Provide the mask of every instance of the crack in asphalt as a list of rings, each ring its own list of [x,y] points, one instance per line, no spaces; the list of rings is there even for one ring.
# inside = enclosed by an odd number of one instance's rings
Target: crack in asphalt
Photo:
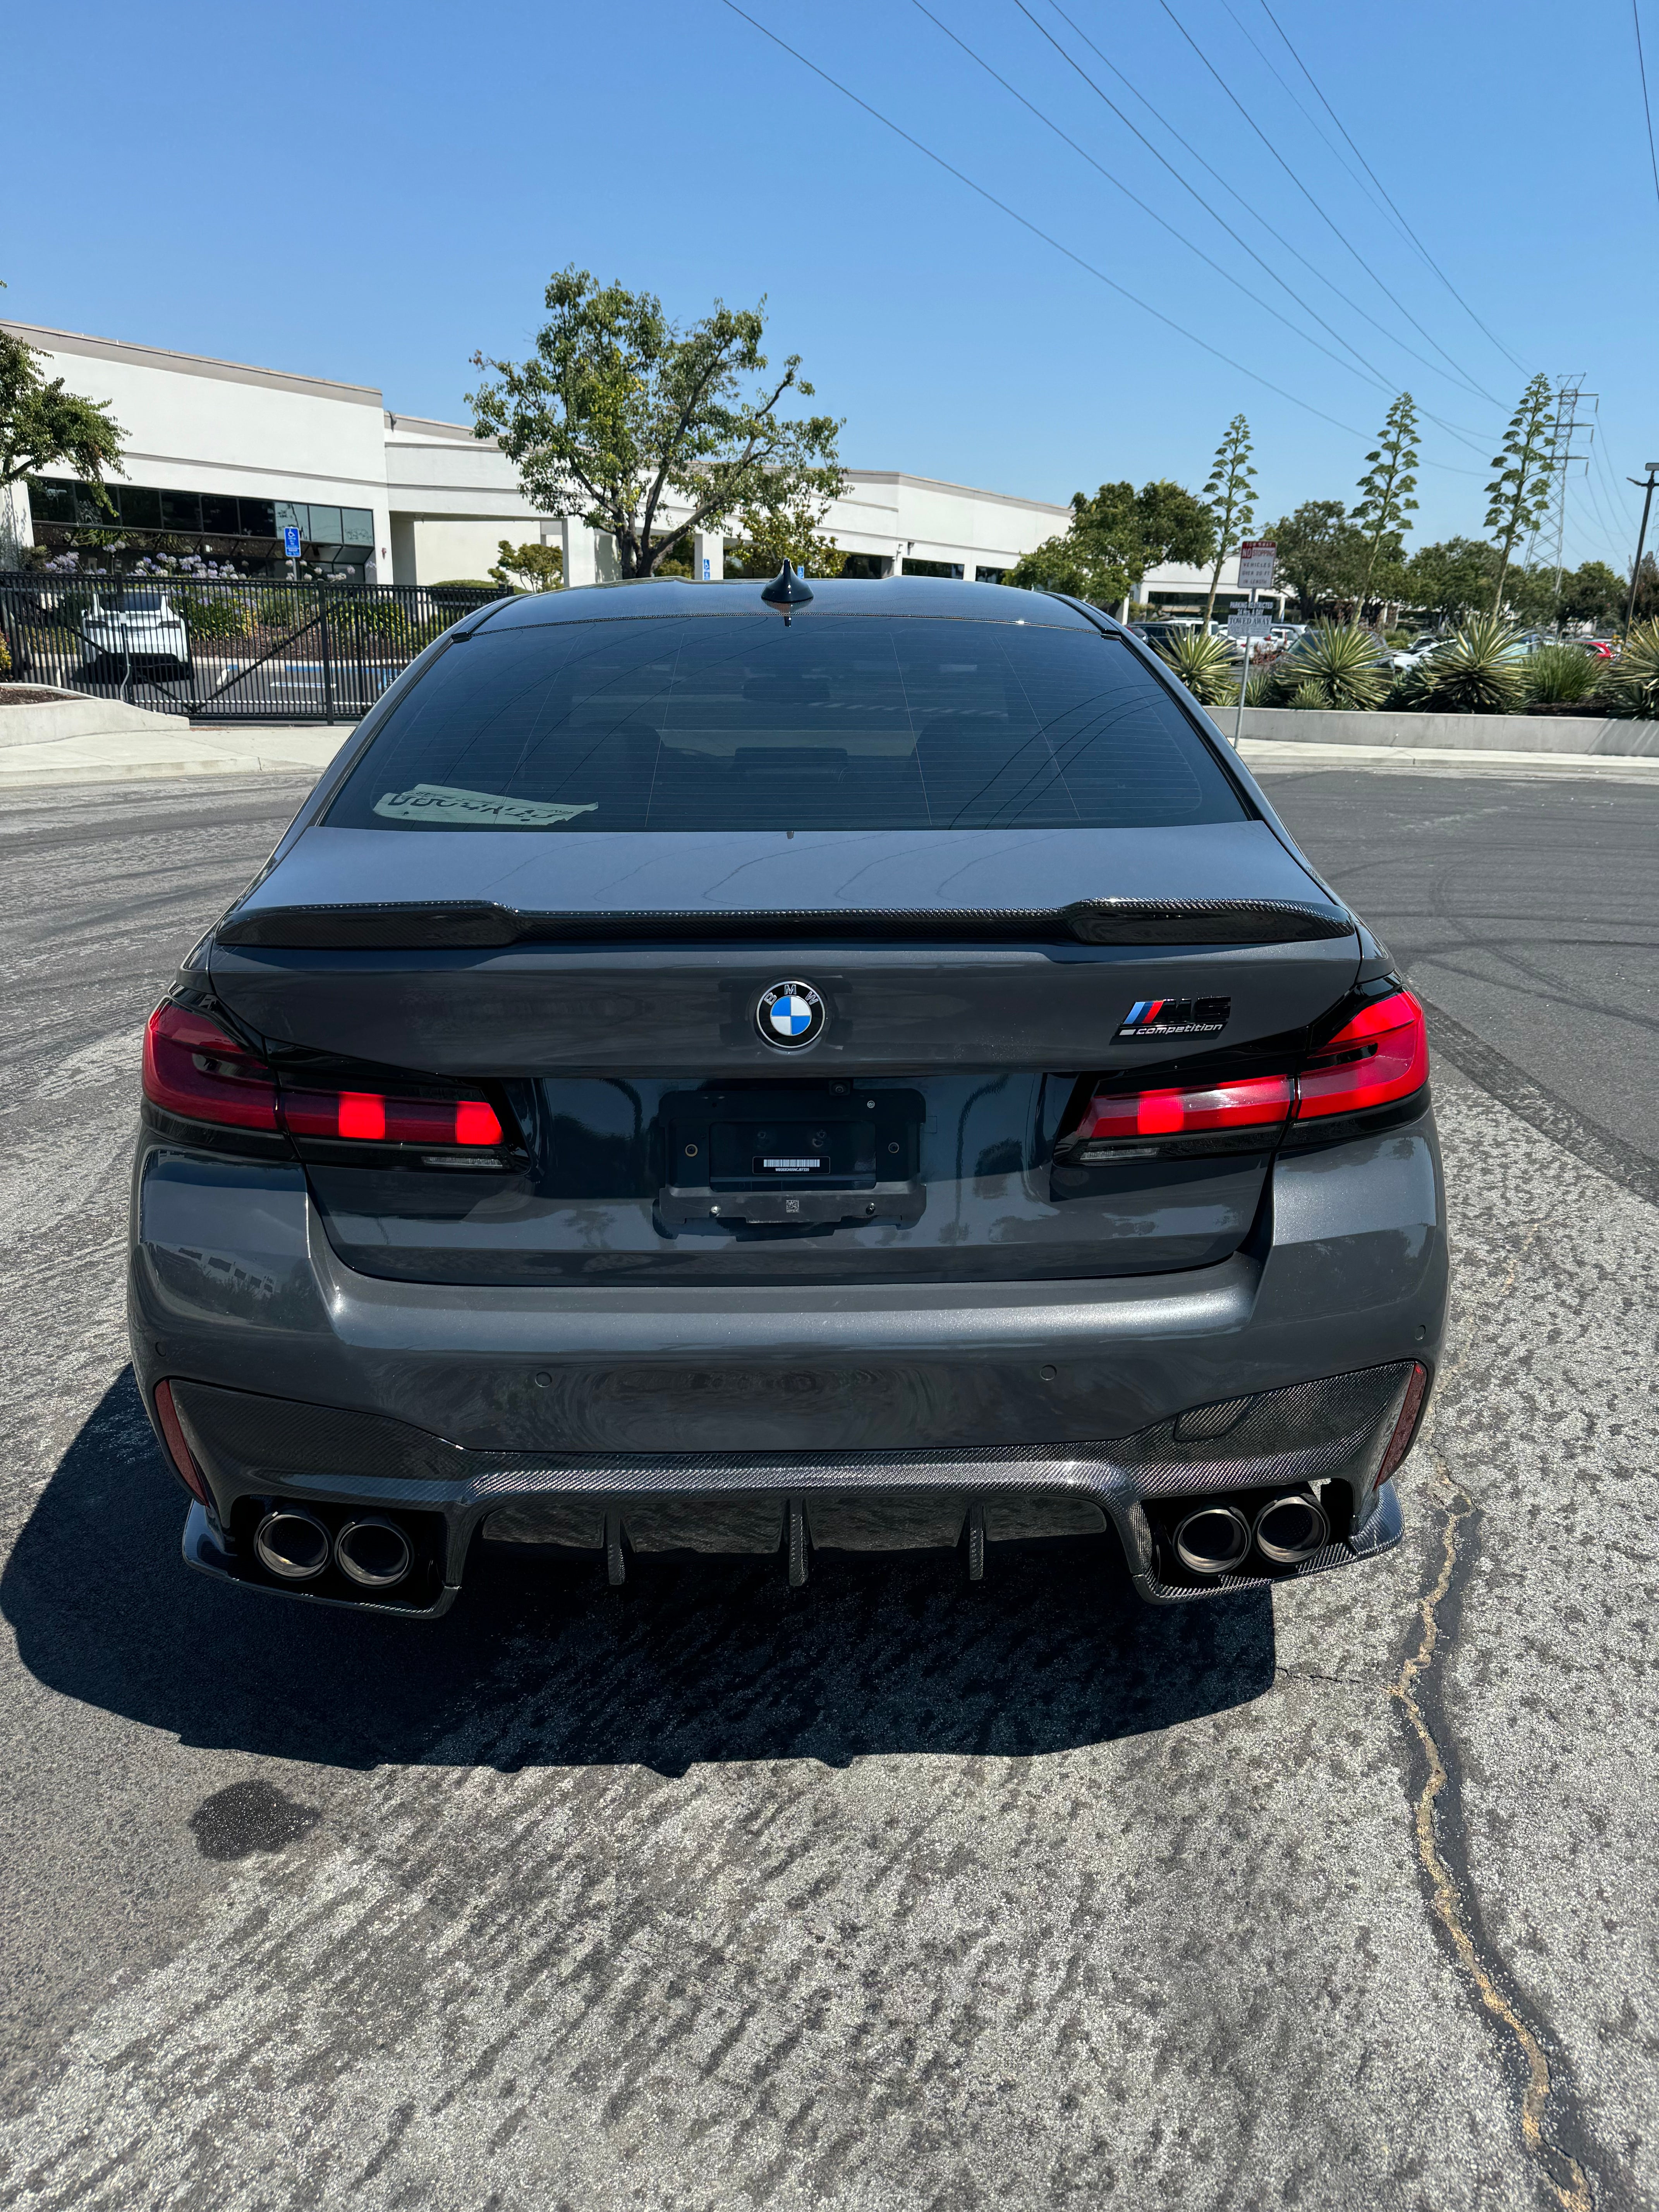
[[[1453,1784],[1453,1763],[1425,1711],[1425,1697],[1439,1689],[1439,1674],[1454,1638],[1443,1630],[1441,1611],[1458,1583],[1469,1554],[1463,1534],[1478,1532],[1481,1516],[1465,1490],[1453,1486],[1443,1522],[1442,1558],[1437,1580],[1418,1605],[1423,1631],[1416,1650],[1407,1657],[1389,1692],[1407,1713],[1424,1758],[1426,1776],[1413,1804],[1416,1848],[1436,1917],[1447,1934],[1455,1961],[1481,2005],[1510,2039],[1526,2072],[1520,2123],[1525,2151],[1564,2212],[1593,2212],[1594,2200],[1584,2168],[1545,2131],[1551,2099],[1561,2107],[1571,2091],[1553,2072],[1540,2034],[1528,2021],[1520,2003],[1499,1983],[1504,1964],[1495,1949],[1478,1940],[1474,1914],[1468,1903],[1467,1875],[1452,1863],[1464,1858],[1461,1819],[1453,1841],[1451,1820],[1439,1819],[1440,1802]],[[1443,1702],[1436,1694],[1442,1730],[1450,1741]]]
[[[1479,1557],[1480,1510],[1436,1451],[1433,1463],[1443,1498],[1441,1557],[1435,1581],[1417,1603],[1421,1631],[1416,1647],[1405,1658],[1388,1694],[1402,1708],[1422,1755],[1424,1777],[1413,1801],[1414,1838],[1420,1876],[1459,1971],[1489,2018],[1505,2035],[1524,2075],[1520,2119],[1524,2152],[1562,2212],[1594,2212],[1595,2201],[1586,2169],[1559,2140],[1568,2134],[1583,2142],[1586,2133],[1565,2061],[1553,2066],[1542,2032],[1530,2021],[1501,1952],[1485,1928],[1468,1871],[1467,1835],[1454,1728],[1445,1697],[1444,1672],[1455,1645],[1470,1559]],[[1539,1231],[1535,1223],[1522,1241],[1495,1294],[1500,1301],[1511,1287]],[[1467,1344],[1442,1376],[1442,1389],[1462,1370]],[[1546,2130],[1552,2107],[1557,2118],[1553,2136]]]

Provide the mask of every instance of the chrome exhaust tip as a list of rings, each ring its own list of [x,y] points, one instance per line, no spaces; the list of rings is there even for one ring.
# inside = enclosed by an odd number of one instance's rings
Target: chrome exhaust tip
[[[1235,1506],[1207,1504],[1188,1515],[1176,1528],[1174,1541],[1178,1559],[1190,1572],[1214,1577],[1237,1569],[1249,1553],[1251,1540],[1250,1524]]]
[[[254,1550],[260,1563],[269,1573],[285,1582],[303,1583],[318,1577],[329,1565],[333,1540],[331,1531],[319,1518],[300,1506],[279,1505],[266,1514],[254,1533]]]
[[[1255,1545],[1264,1559],[1275,1565],[1297,1565],[1314,1556],[1329,1542],[1329,1522],[1322,1508],[1310,1494],[1292,1492],[1273,1498],[1257,1512],[1254,1533]]]
[[[344,1523],[334,1541],[334,1556],[343,1574],[362,1587],[380,1589],[392,1589],[406,1578],[413,1565],[414,1554],[408,1535],[396,1522],[381,1516],[362,1516]]]

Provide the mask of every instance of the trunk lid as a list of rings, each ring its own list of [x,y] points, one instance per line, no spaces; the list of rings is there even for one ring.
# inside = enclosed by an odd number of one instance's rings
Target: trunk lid
[[[733,1283],[1031,1279],[1151,1272],[1212,1263],[1237,1249],[1259,1210],[1272,1145],[1219,1158],[1129,1161],[1079,1191],[1050,1174],[1053,1151],[1084,1076],[1283,1060],[1353,983],[1358,952],[1352,922],[1263,821],[1162,830],[599,836],[562,841],[477,832],[422,840],[421,899],[410,900],[404,841],[371,832],[309,829],[221,926],[210,954],[213,993],[290,1070],[368,1067],[501,1085],[524,1136],[523,1157],[492,1174],[331,1157],[307,1161],[314,1194],[340,1256],[366,1272],[424,1280]],[[765,1021],[767,994],[786,985],[805,1043]]]

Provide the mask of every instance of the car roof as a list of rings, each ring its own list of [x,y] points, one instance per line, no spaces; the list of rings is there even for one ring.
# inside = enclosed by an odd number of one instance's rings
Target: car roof
[[[806,579],[812,596],[809,608],[796,610],[796,620],[819,612],[990,622],[1097,630],[1110,618],[1092,619],[1078,606],[1054,594],[948,579],[900,577],[872,580]],[[762,603],[763,580],[700,583],[671,577],[585,586],[521,596],[498,603],[469,624],[469,630],[507,629],[567,622],[626,618],[732,616],[769,611]]]

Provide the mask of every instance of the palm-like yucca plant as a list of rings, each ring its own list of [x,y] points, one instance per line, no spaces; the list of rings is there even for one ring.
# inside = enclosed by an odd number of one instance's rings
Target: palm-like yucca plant
[[[1161,656],[1200,705],[1210,708],[1233,703],[1237,698],[1237,685],[1231,674],[1226,642],[1196,628],[1182,632],[1158,649]]]
[[[1525,665],[1514,628],[1499,615],[1474,615],[1418,668],[1413,703],[1422,711],[1473,714],[1503,714],[1516,711],[1522,702]]]
[[[1610,715],[1659,720],[1659,621],[1649,621],[1633,626],[1617,659],[1607,665],[1600,689],[1599,702]]]
[[[1276,672],[1279,694],[1297,708],[1318,706],[1328,710],[1368,710],[1379,706],[1388,688],[1388,676],[1378,659],[1375,642],[1365,631],[1324,622],[1317,624],[1279,665]],[[1316,696],[1304,697],[1310,690]]]
[[[1564,704],[1586,701],[1595,688],[1597,671],[1589,656],[1577,647],[1564,644],[1547,644],[1537,647],[1527,656],[1522,667],[1523,692],[1528,704]]]

